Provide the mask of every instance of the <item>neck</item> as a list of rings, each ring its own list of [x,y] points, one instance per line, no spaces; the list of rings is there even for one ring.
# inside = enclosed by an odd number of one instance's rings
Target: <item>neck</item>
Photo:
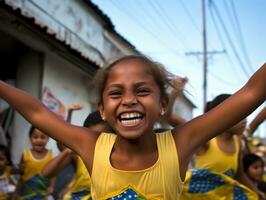
[[[216,136],[220,139],[227,140],[231,140],[233,137],[234,136],[230,133],[228,132],[224,132],[218,136]]]
[[[32,153],[39,155],[47,154],[46,153],[46,149],[40,150],[39,151],[32,148],[32,150],[31,148]]]
[[[153,132],[152,134],[148,134],[136,139],[131,139],[133,140],[126,139],[118,135],[116,141],[114,145],[114,150],[120,153],[124,153],[133,155],[134,154],[142,154],[149,153],[153,152],[157,150],[157,145],[156,136]]]

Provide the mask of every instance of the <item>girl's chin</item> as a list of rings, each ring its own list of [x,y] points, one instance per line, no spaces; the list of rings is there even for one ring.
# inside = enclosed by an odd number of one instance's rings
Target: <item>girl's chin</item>
[[[120,136],[124,138],[124,139],[131,140],[136,140],[142,136],[139,134],[127,134],[129,135],[124,134]]]
[[[41,152],[45,149],[41,148],[34,148],[33,150],[37,152]]]

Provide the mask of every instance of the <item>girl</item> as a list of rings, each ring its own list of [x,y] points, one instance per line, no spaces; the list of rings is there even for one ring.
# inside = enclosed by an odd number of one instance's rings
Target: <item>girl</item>
[[[0,145],[0,200],[10,199],[12,195],[15,191],[15,187],[14,183],[11,178],[11,175],[20,173],[20,170],[16,168],[9,165],[9,160],[8,151],[7,147]]]
[[[264,163],[261,157],[260,157],[255,154],[250,153],[250,154],[245,155],[243,158],[243,163],[244,171],[252,182],[258,187],[258,189],[266,194],[266,183],[262,180],[264,168]]]
[[[92,183],[92,199],[103,199],[118,198],[124,196],[147,199],[178,199],[182,190],[182,185],[189,161],[197,148],[244,118],[266,100],[266,86],[265,82],[266,72],[266,64],[261,67],[251,78],[244,87],[240,89],[237,93],[209,112],[169,131],[159,134],[154,134],[153,129],[154,124],[165,111],[167,104],[167,98],[166,91],[169,78],[164,68],[160,65],[143,56],[127,56],[115,61],[105,68],[100,69],[96,77],[99,97],[99,109],[103,118],[112,128],[116,134],[97,133],[89,129],[71,125],[58,118],[37,100],[30,95],[3,82],[0,83],[0,96],[19,112],[34,125],[52,137],[66,145],[80,155],[90,174]]]
[[[242,153],[240,142],[238,136],[242,135],[246,126],[246,120],[244,119],[231,128],[225,131],[218,136],[214,138],[209,142],[201,147],[196,154],[195,161],[195,168],[208,169],[215,171],[219,173],[223,173],[228,175],[233,178],[235,178],[242,183],[247,186],[253,188],[250,184],[243,171],[242,162],[242,156],[241,151]],[[221,94],[208,104],[205,111],[207,112],[220,104],[232,95],[226,94]]]
[[[89,175],[85,166],[79,156],[73,152],[69,149],[65,148],[61,153],[50,161],[44,168],[42,172],[45,177],[51,178],[67,165],[69,164],[73,164],[75,169],[75,173],[73,179],[67,186],[60,194],[60,199],[69,200],[76,199],[80,199],[84,200],[91,199],[90,189],[91,181]],[[102,119],[98,110],[94,112],[90,113],[84,122],[83,126],[95,131],[100,132],[110,132],[110,129],[106,123]],[[68,120],[70,121],[70,117]]]
[[[49,139],[47,135],[46,135],[38,129],[32,126],[29,132],[29,136],[32,147],[31,149],[25,149],[22,156],[21,161],[21,165],[23,168],[22,176],[17,188],[19,197],[22,199],[45,199],[47,195],[51,194],[53,192],[54,180],[52,180],[50,184],[48,179],[41,175],[42,168],[52,159],[52,154],[51,150],[46,149],[46,145]]]
[[[240,189],[236,191],[234,188],[236,185],[240,187],[242,186],[235,184],[234,179],[256,192],[259,193],[255,185],[248,179],[243,170],[242,161],[242,151],[239,136],[242,135],[246,125],[246,120],[244,119],[232,127],[226,130],[222,133],[216,137],[212,139],[206,144],[201,147],[197,152],[195,158],[195,170],[192,170],[192,175],[188,174],[186,179],[185,186],[188,186],[188,191],[184,190],[183,193],[189,197],[186,198],[200,199],[205,197],[209,197],[212,199],[218,199],[222,198],[231,199],[230,195],[224,193],[225,196],[222,196],[220,192],[222,189],[224,192],[227,187],[227,191],[235,197]],[[226,94],[221,94],[214,98],[214,100],[207,103],[206,105],[205,112],[208,112],[216,107],[230,97],[232,95]],[[211,178],[215,176],[223,180],[225,176],[229,176],[223,184],[218,185],[215,189],[211,187],[207,189],[206,184],[211,182],[214,186],[217,182],[216,178],[216,183],[210,181],[215,180]],[[198,184],[205,188],[206,191],[201,193],[201,197],[199,194],[201,192],[196,192],[196,188],[192,187],[197,184]],[[212,192],[212,196],[210,196],[210,192]],[[246,190],[244,186],[243,191]],[[244,195],[248,196],[248,194],[242,194]]]

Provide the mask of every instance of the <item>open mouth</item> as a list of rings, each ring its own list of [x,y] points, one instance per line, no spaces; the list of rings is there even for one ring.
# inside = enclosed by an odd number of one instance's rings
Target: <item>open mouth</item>
[[[44,147],[41,145],[34,145],[35,148],[40,149]]]
[[[143,118],[143,114],[138,112],[131,112],[129,113],[124,113],[120,114],[119,119],[119,120],[123,126],[132,127],[130,126],[135,126],[139,124]]]

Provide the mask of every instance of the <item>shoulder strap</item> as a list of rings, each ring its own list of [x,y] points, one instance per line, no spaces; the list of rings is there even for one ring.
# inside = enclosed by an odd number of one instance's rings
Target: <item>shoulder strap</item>
[[[93,164],[92,170],[92,174],[93,176],[93,171],[95,171],[94,165],[95,166],[107,167],[109,160],[110,154],[112,150],[116,138],[116,134],[102,133],[101,134],[98,138],[95,146]]]
[[[173,185],[176,188],[177,186],[177,192],[181,192],[182,188],[182,182],[180,177],[179,166],[179,160],[175,142],[172,135],[171,131],[167,131],[167,132],[156,134],[157,141],[158,147],[159,158],[161,162],[161,164],[163,171],[165,183],[169,183],[168,187],[166,192],[169,192],[176,191],[173,187],[171,183],[177,183]]]

